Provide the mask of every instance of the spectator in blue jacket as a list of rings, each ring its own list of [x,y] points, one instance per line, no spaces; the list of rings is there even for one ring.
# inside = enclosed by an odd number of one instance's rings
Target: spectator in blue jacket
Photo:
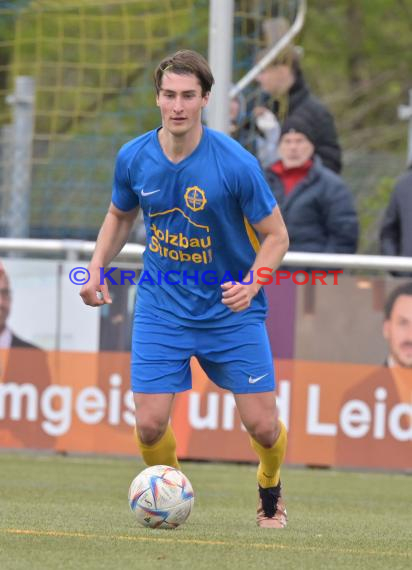
[[[315,154],[315,134],[312,126],[300,117],[291,116],[283,123],[278,148],[279,160],[266,170],[266,176],[280,207],[290,238],[290,251],[329,253],[356,253],[358,238],[358,221],[352,196],[341,177],[325,166]]]

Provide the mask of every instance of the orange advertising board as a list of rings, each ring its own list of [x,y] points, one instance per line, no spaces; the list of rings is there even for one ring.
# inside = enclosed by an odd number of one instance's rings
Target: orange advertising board
[[[277,360],[276,365],[278,402],[282,418],[288,428],[289,441],[286,463],[293,464],[412,470],[412,370],[343,363],[314,362],[298,360]],[[120,352],[81,353],[77,352],[45,352],[37,350],[13,349],[0,352],[2,367],[0,390],[0,448],[46,449],[67,452],[114,454],[137,454],[133,438],[134,414],[133,398],[129,390],[129,354]],[[172,420],[178,443],[178,453],[181,458],[239,461],[256,461],[255,455],[237,414],[232,394],[217,388],[206,376],[194,359],[192,363],[193,390],[177,395]]]

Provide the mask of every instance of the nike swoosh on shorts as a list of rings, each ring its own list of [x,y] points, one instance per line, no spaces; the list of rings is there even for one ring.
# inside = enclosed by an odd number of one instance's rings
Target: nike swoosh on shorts
[[[256,378],[251,378],[253,377],[249,376],[249,380],[248,380],[250,384],[253,384],[257,382],[267,376],[268,376],[269,373],[267,373],[263,375]]]

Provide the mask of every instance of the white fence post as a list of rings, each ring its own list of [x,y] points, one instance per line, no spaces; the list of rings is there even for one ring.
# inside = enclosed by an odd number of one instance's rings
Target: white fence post
[[[408,134],[407,165],[410,166],[412,165],[412,89],[409,89],[409,105],[400,105],[398,108],[398,115],[399,119],[404,120],[408,120],[409,122]]]
[[[234,0],[210,0],[209,35],[209,63],[215,78],[215,82],[206,112],[208,126],[212,128],[223,132],[228,133],[229,129],[229,106],[230,102],[229,95],[232,77],[233,35]]]
[[[33,77],[21,76],[16,78],[15,92],[6,98],[7,103],[13,107],[13,123],[9,132],[11,136],[10,147],[10,157],[11,161],[9,165],[10,170],[6,177],[10,184],[9,193],[9,202],[7,226],[7,234],[11,237],[25,237],[29,236],[30,214],[30,204],[32,161],[32,154],[34,130],[34,121],[35,83]]]

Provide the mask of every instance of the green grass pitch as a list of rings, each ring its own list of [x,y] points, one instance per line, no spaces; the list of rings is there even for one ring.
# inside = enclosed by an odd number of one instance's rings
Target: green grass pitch
[[[242,465],[183,463],[183,470],[191,480],[195,491],[195,509],[186,524],[174,531],[145,529],[137,526],[128,505],[127,494],[130,482],[144,466],[138,460],[76,457],[39,456],[2,453],[0,457],[0,566],[1,570],[110,569],[122,570],[126,568],[241,570],[268,569],[408,569],[412,567],[412,482],[410,476],[398,474],[339,472],[328,470],[284,469],[282,476],[289,515],[289,527],[283,530],[258,529],[255,525],[256,492],[254,467]]]

